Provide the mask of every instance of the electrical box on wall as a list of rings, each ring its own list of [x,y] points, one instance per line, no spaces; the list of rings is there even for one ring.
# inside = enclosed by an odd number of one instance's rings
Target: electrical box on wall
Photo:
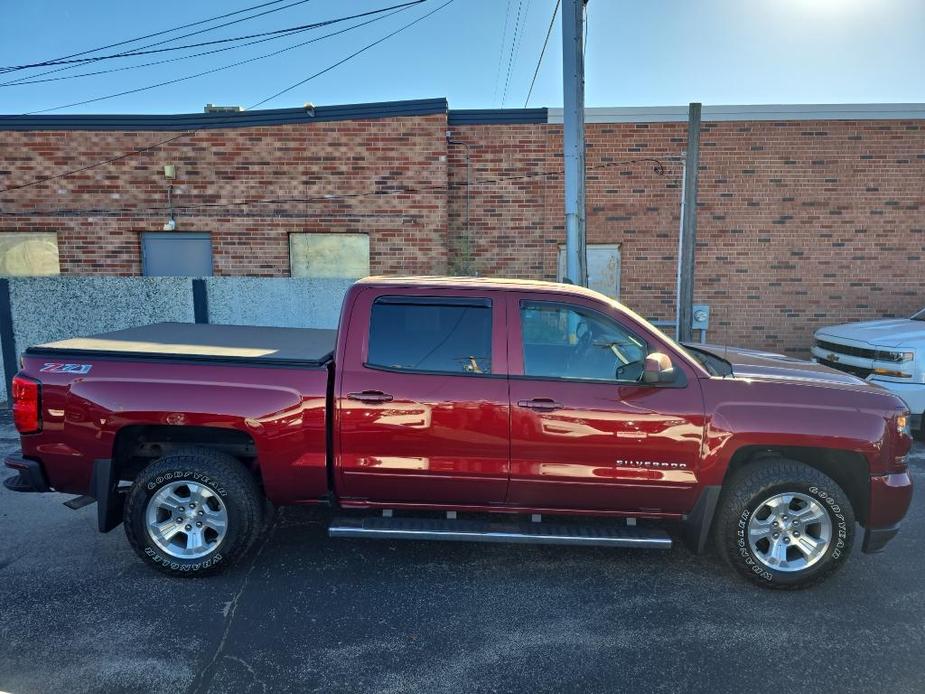
[[[692,329],[697,330],[707,330],[709,326],[710,309],[709,305],[701,304],[694,304],[692,308]]]

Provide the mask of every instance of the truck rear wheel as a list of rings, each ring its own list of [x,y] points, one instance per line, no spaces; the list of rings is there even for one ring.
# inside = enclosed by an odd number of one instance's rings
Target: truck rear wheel
[[[135,480],[129,492],[124,511],[124,524],[128,540],[142,560],[161,571],[175,576],[195,576],[218,572],[233,564],[245,554],[262,529],[263,498],[252,475],[232,456],[208,449],[190,448],[173,451],[145,467]]]
[[[715,527],[715,540],[721,556],[736,570],[751,581],[768,588],[785,589],[804,588],[823,580],[843,565],[851,552],[855,531],[855,517],[847,494],[830,478],[818,470],[802,463],[776,456],[768,456],[745,466],[728,481],[721,500]]]

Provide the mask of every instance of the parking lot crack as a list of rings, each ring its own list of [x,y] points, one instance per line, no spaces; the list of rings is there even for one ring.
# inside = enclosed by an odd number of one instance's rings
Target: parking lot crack
[[[246,589],[260,557],[276,530],[279,511],[274,516],[269,526],[263,534],[258,547],[254,553],[240,586],[223,609],[225,623],[221,638],[213,654],[207,663],[194,677],[188,689],[188,694],[201,694],[207,691],[215,675],[220,660],[224,657],[240,662],[254,675],[254,681],[265,688],[265,684],[257,678],[252,668],[239,658],[231,656],[224,656],[223,652],[226,645],[240,600]]]

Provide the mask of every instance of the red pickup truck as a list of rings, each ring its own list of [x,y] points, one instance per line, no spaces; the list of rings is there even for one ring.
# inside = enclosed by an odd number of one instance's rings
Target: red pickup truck
[[[369,278],[354,285],[345,296],[338,331],[209,325],[161,324],[31,347],[12,386],[14,421],[21,435],[22,453],[5,461],[18,474],[5,482],[14,491],[77,493],[71,507],[97,502],[100,531],[123,524],[129,541],[143,561],[172,575],[202,575],[238,561],[262,530],[273,504],[309,504],[331,508],[331,537],[569,544],[666,549],[680,536],[698,553],[712,547],[740,574],[765,587],[794,588],[820,581],[847,561],[860,523],[865,552],[877,552],[894,536],[911,500],[909,412],[897,397],[852,376],[781,355],[703,346],[681,346],[619,303],[579,286],[526,281],[432,278]]]

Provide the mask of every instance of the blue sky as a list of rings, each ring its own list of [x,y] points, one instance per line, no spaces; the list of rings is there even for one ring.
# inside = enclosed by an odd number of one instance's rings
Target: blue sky
[[[697,100],[707,104],[925,102],[925,0],[589,0],[586,101],[588,106],[678,105]],[[452,108],[522,107],[556,0],[455,0],[449,6],[343,65],[262,106],[268,108],[293,107],[309,101],[318,105],[446,96]],[[5,1],[0,29],[0,65],[9,66],[50,59],[255,5],[262,0],[163,0],[152,2],[47,0]],[[445,0],[430,0],[364,27],[252,63],[155,89],[51,112],[56,113],[152,113],[199,112],[207,102],[248,106],[328,66],[442,4]],[[165,81],[275,51],[349,25],[345,24],[207,56],[102,75],[35,84],[0,87],[0,112],[22,114]],[[404,0],[311,0],[297,6],[165,46],[250,34],[349,15],[396,4]],[[529,105],[561,106],[561,14],[556,22]],[[182,52],[106,61],[45,76],[59,77],[181,56]],[[0,83],[36,74],[35,68],[0,75]]]

